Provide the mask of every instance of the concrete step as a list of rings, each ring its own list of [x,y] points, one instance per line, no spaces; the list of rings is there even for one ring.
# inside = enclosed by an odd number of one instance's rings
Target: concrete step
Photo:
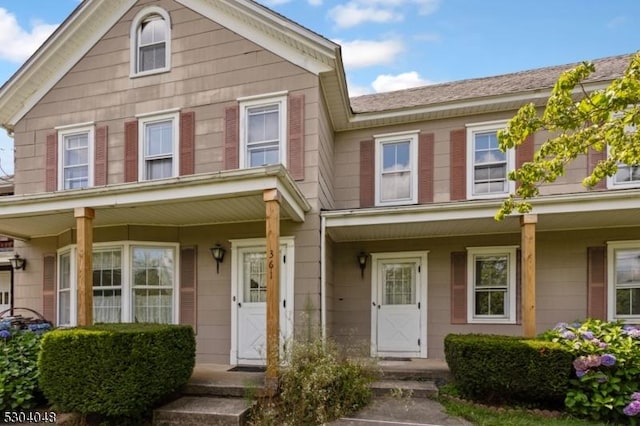
[[[238,398],[201,397],[185,396],[154,410],[153,417],[153,425],[156,426],[195,426],[200,425],[239,426],[244,426],[247,422],[247,418],[249,409],[247,400]]]
[[[218,384],[209,382],[207,383],[200,383],[190,382],[182,388],[181,393],[186,396],[209,397],[235,398],[256,397],[264,395],[264,386],[260,386],[236,384]]]
[[[380,380],[372,383],[371,388],[375,396],[391,396],[417,398],[435,398],[438,394],[438,389],[436,384],[432,381],[398,380]]]
[[[421,381],[433,381],[439,384],[443,384],[451,381],[451,376],[448,368],[415,369],[403,366],[381,366],[381,380],[398,380]]]

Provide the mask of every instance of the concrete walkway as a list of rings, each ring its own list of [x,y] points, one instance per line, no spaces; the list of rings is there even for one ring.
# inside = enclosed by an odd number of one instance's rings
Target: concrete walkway
[[[348,417],[330,423],[330,425],[369,426],[450,426],[471,425],[473,424],[463,419],[450,416],[446,413],[443,406],[436,401],[430,399],[401,397],[375,397],[369,405],[360,411]]]

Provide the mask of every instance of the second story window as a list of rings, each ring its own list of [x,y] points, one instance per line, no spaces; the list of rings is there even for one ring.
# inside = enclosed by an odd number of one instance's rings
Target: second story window
[[[418,132],[404,132],[402,133],[381,135],[375,136],[376,192],[376,205],[388,205],[411,204],[417,203],[417,158]]]
[[[287,101],[286,96],[273,97],[247,98],[240,101],[241,124],[240,129],[241,148],[240,153],[240,166],[250,168],[278,164],[286,165],[286,120],[287,114],[286,109]]]
[[[59,189],[63,190],[85,188],[92,186],[92,173],[93,167],[92,160],[93,156],[94,128],[91,126],[71,126],[58,129],[59,163]]]
[[[513,182],[508,180],[508,172],[513,169],[515,162],[515,154],[513,150],[504,152],[499,149],[497,131],[505,126],[505,122],[493,122],[467,125],[468,167],[467,173],[469,177],[467,186],[468,198],[485,198],[505,195],[513,190]]]
[[[172,177],[177,175],[178,143],[178,113],[168,113],[170,114],[155,115],[140,117],[139,122],[139,131],[140,151],[141,153],[139,175],[142,180],[151,180]]]
[[[144,9],[137,15],[132,24],[131,33],[131,75],[133,76],[149,74],[166,71],[170,68],[171,44],[171,26],[169,14],[163,9],[156,7],[150,7]]]

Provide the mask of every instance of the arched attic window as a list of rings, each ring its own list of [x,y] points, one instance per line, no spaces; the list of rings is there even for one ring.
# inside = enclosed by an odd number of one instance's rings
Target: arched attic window
[[[151,6],[140,11],[133,20],[130,33],[131,51],[131,76],[137,76],[151,74],[170,70],[171,46],[171,27],[170,16],[165,10],[155,6]]]

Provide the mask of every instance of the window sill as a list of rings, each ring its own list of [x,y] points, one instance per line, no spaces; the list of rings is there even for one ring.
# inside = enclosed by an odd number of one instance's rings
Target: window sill
[[[148,71],[135,73],[130,73],[130,78],[133,79],[143,77],[160,74],[167,73],[171,71],[171,67],[167,67],[160,69],[156,69]]]

